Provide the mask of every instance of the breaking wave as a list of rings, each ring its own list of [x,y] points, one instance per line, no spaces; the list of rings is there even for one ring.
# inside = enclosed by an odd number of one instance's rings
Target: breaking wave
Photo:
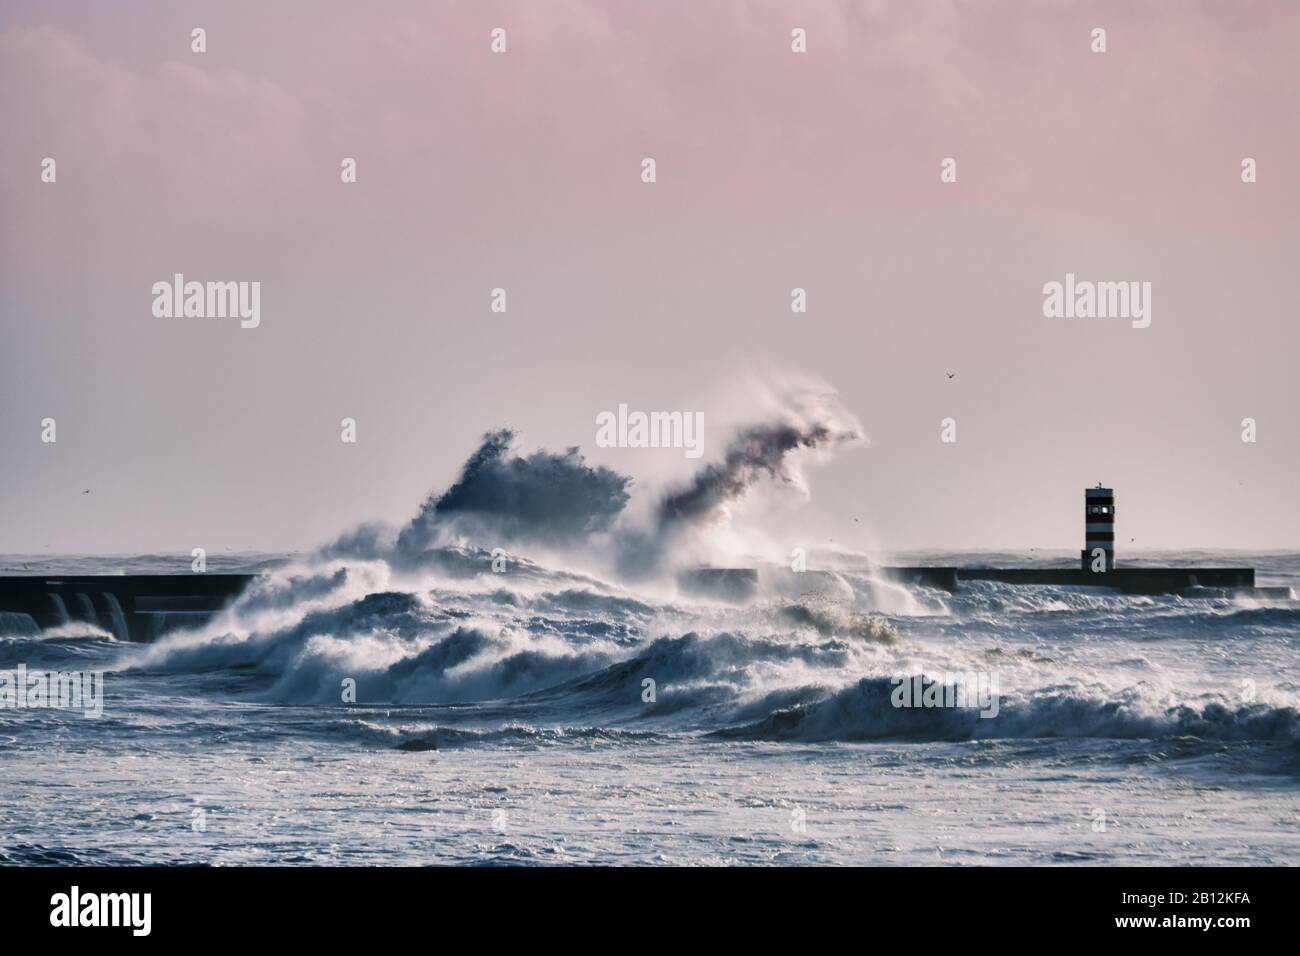
[[[343,733],[359,742],[411,751],[644,739],[687,732],[718,741],[957,741],[1069,739],[1250,741],[1294,745],[1300,737],[1293,684],[1282,667],[1248,704],[1216,684],[1214,674],[1185,666],[1188,643],[1249,639],[1260,674],[1283,655],[1300,624],[1293,602],[1254,607],[1219,601],[1123,596],[1097,588],[1025,587],[975,581],[954,595],[881,579],[861,555],[802,574],[738,554],[701,577],[683,560],[745,506],[759,483],[807,491],[803,470],[815,456],[861,441],[861,427],[824,395],[789,402],[769,421],[739,428],[715,460],[629,518],[635,485],[627,475],[588,463],[577,449],[517,454],[511,429],[489,432],[448,489],[431,494],[404,528],[364,525],[303,560],[262,573],[225,611],[205,624],[140,648],[66,636],[47,643],[51,655],[113,654],[118,670],[133,675],[184,675],[185,684],[253,702],[323,708],[321,733]],[[991,719],[971,709],[894,707],[890,694],[897,675],[980,672],[995,668],[1007,692]]]
[[[1026,700],[1002,700],[996,714],[985,718],[976,707],[896,707],[890,697],[898,685],[887,678],[865,678],[821,701],[776,711],[751,724],[719,730],[717,737],[810,741],[907,739],[925,741],[1074,737],[1120,739],[1158,739],[1189,737],[1219,741],[1230,740],[1300,742],[1300,710],[1260,703],[1234,706],[1224,702],[1155,707],[1132,688],[1110,698],[1091,697],[1081,692],[1047,692]]]

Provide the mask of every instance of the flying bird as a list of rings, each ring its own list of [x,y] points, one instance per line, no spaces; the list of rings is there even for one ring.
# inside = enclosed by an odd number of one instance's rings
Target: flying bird
[[[955,377],[955,373],[948,372],[946,377],[950,380],[954,378]]]

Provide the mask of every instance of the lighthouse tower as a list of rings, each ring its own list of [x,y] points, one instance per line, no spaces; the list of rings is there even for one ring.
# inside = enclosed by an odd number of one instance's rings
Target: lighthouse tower
[[[1084,571],[1093,570],[1095,557],[1094,550],[1101,549],[1105,557],[1105,571],[1114,570],[1114,543],[1115,501],[1113,489],[1099,485],[1085,490],[1085,548],[1081,554],[1081,566]]]

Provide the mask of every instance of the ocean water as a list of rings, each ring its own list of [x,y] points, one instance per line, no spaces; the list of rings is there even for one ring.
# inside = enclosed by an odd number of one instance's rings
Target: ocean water
[[[418,864],[1300,864],[1300,602],[1124,596],[1105,589],[966,583],[955,593],[883,583],[868,560],[843,555],[805,576],[765,567],[754,595],[734,602],[688,593],[663,578],[626,579],[550,565],[514,548],[497,574],[489,548],[436,546],[400,561],[369,552],[214,557],[210,570],[251,570],[261,575],[227,611],[147,645],[126,643],[84,623],[41,632],[13,617],[0,619],[0,669],[105,670],[102,717],[55,709],[0,709],[0,863]],[[982,717],[976,707],[893,707],[895,677],[997,681],[997,716]],[[188,557],[4,557],[2,573],[112,573],[185,571]],[[1254,565],[1261,584],[1300,588],[1300,555],[1141,555],[1131,562]],[[895,555],[895,560],[940,564],[1070,563],[1067,554]]]

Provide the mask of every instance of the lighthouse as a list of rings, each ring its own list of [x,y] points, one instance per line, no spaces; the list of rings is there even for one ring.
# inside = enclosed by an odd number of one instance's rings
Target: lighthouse
[[[1115,501],[1113,489],[1104,487],[1099,483],[1096,487],[1085,489],[1085,548],[1081,554],[1081,566],[1084,571],[1094,571],[1094,551],[1100,548],[1104,553],[1104,571],[1114,570],[1114,543]],[[1102,571],[1103,567],[1096,567],[1095,570]]]

